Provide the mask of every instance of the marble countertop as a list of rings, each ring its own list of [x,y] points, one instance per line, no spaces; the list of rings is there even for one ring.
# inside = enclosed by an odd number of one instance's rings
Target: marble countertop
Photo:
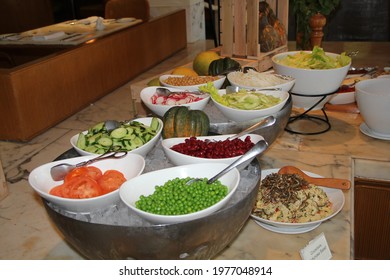
[[[48,216],[40,199],[28,184],[28,175],[32,169],[47,162],[51,161],[71,147],[69,140],[71,136],[102,119],[127,119],[135,114],[131,102],[130,86],[133,80],[100,100],[27,143],[21,143],[0,141],[0,156],[7,182],[9,194],[0,201],[0,228],[2,235],[0,242],[0,259],[84,259],[81,255],[69,246]],[[358,129],[363,120],[359,114],[333,111],[327,112],[331,126],[329,131],[316,135],[300,135],[284,131],[280,136],[259,159],[262,169],[277,168],[286,165],[294,165],[302,169],[327,177],[343,178],[353,180],[354,176],[382,178],[387,179],[390,159],[390,141],[368,137]],[[234,241],[214,259],[267,259],[271,260],[294,259],[301,259],[299,252],[314,238],[323,232],[334,259],[344,260],[353,258],[353,187],[344,193],[346,200],[341,212],[312,231],[306,233],[289,235],[271,232],[257,225],[252,219],[248,219],[242,230]],[[210,48],[210,44],[198,42],[137,78],[139,81],[191,61],[199,50]]]

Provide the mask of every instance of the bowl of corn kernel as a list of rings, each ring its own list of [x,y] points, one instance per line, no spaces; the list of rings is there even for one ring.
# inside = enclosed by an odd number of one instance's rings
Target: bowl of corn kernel
[[[168,87],[191,91],[198,91],[200,86],[205,86],[208,82],[212,82],[214,86],[218,89],[220,89],[224,83],[226,76],[220,75],[222,76],[197,76],[177,75],[163,75],[159,78],[161,85]]]

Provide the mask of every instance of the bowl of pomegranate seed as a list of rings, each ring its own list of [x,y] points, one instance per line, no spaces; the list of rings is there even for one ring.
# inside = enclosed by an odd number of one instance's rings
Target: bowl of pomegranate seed
[[[177,106],[186,106],[193,110],[203,110],[206,106],[210,99],[210,95],[198,92],[194,92],[186,90],[175,88],[163,87],[151,86],[143,89],[140,94],[140,98],[147,108],[157,115],[161,117],[172,107]]]
[[[212,162],[219,163],[225,163],[229,164],[233,162],[255,145],[256,143],[264,138],[257,134],[249,134],[233,139],[229,139],[235,134],[230,134],[228,135],[200,136],[194,137],[183,137],[163,139],[162,144],[163,149],[169,161],[175,165],[182,165],[198,163],[208,163]],[[246,167],[251,161],[247,161],[240,165],[238,169],[240,170]]]

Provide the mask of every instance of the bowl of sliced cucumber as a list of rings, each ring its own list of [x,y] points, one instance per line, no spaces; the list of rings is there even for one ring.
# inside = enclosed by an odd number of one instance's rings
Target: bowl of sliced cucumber
[[[152,149],[160,138],[163,126],[162,120],[156,117],[147,117],[132,120],[128,122],[122,123],[118,127],[111,131],[108,131],[105,126],[105,122],[100,122],[84,131],[73,136],[70,140],[70,142],[74,149],[81,155],[91,155],[102,154],[112,149],[125,151],[138,154],[145,157]]]

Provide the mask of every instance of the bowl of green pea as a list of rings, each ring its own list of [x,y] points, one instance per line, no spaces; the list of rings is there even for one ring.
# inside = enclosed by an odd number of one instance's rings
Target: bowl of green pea
[[[228,166],[228,164],[222,163],[198,163],[171,167],[142,174],[125,182],[120,188],[119,192],[121,200],[136,214],[154,224],[169,224],[185,222],[203,218],[221,209],[229,200],[233,195],[236,190],[240,180],[240,172],[235,168],[230,171],[211,184],[206,181]],[[193,178],[201,179],[189,184],[186,183]]]

